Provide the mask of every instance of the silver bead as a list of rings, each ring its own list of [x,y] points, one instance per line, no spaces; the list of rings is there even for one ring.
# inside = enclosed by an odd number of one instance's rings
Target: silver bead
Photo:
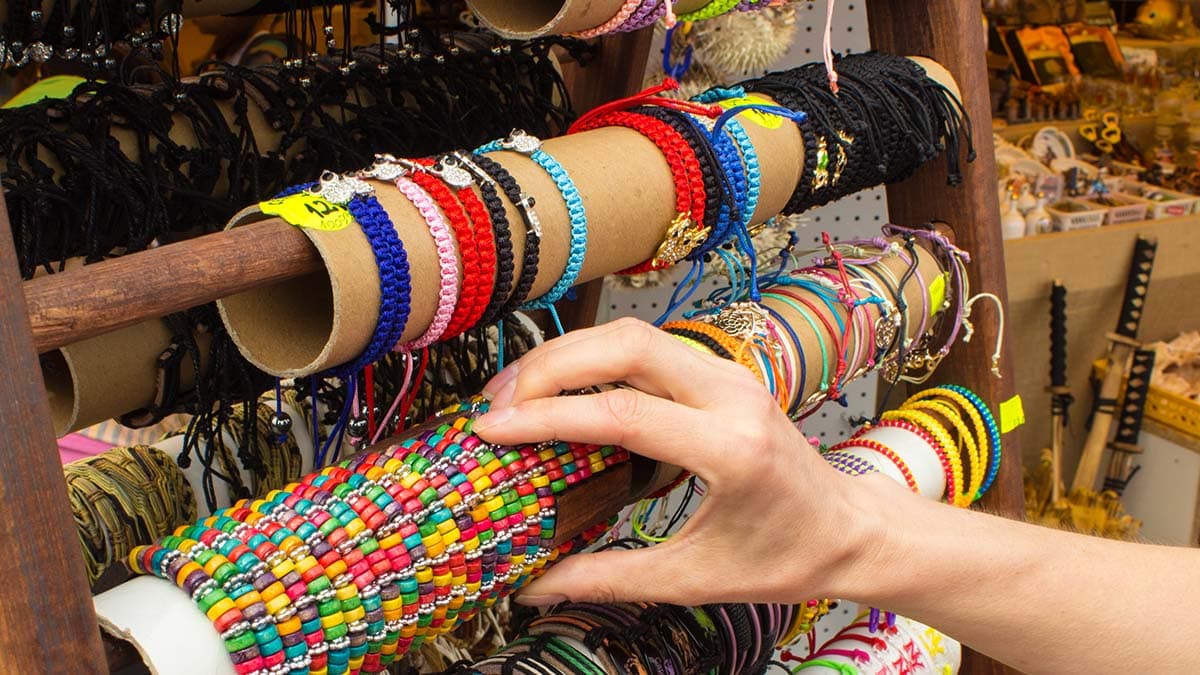
[[[360,417],[354,417],[349,420],[347,427],[347,432],[351,438],[363,438],[367,435],[368,429],[368,422],[366,418]]]
[[[145,14],[148,8],[147,3],[141,1],[134,3],[134,10],[139,14]]]
[[[30,10],[30,20],[34,22],[40,22],[43,17],[43,13],[39,10]]]
[[[381,75],[387,75],[390,70],[389,64],[380,62],[377,66],[378,70]]]
[[[280,437],[288,435],[293,426],[293,421],[288,413],[281,411],[277,411],[271,417],[269,423],[272,431],[275,435]]]
[[[307,76],[303,76],[299,78],[299,82],[301,86],[306,88],[311,85],[311,78]]]
[[[62,36],[66,39],[70,39],[74,38],[77,32],[76,27],[69,25],[63,27],[62,32]]]
[[[117,64],[117,60],[113,57],[105,58],[104,64],[107,69],[111,69],[115,68]]]
[[[49,57],[54,55],[54,47],[50,47],[49,44],[42,42],[36,42],[29,45],[29,58],[41,64],[51,59]]]
[[[326,40],[326,47],[331,50],[337,48],[337,43],[335,39],[331,38]]]
[[[165,15],[164,15],[160,22],[160,27],[163,32],[169,34],[176,34],[181,28],[183,20],[182,15],[175,13],[170,13]]]
[[[323,28],[324,35],[328,37],[332,37],[334,32],[334,27],[330,25],[325,25]]]
[[[182,91],[178,91],[174,96],[175,101],[181,103],[187,100],[187,94]]]

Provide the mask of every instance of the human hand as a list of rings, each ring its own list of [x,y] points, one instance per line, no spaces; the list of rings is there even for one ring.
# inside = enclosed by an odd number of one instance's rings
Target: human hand
[[[878,553],[873,548],[875,520],[860,492],[863,485],[903,495],[889,480],[851,479],[826,465],[761,384],[745,367],[698,351],[643,322],[624,319],[602,326],[575,332],[537,347],[492,379],[483,392],[492,400],[490,411],[475,422],[474,431],[488,442],[505,445],[553,440],[620,445],[639,455],[684,467],[705,481],[706,499],[681,530],[664,543],[645,549],[575,555],[560,562],[516,598],[520,603],[542,606],[569,600],[602,602],[645,601],[691,605],[718,602],[802,602],[815,597],[836,597],[863,558]],[[561,392],[618,382],[630,385],[591,395],[560,397]]]

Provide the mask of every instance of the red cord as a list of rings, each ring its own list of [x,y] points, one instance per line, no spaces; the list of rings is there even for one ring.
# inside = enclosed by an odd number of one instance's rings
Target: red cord
[[[376,430],[375,400],[374,379],[374,367],[372,363],[364,368],[365,396],[367,410],[368,428],[368,438],[373,438]]]

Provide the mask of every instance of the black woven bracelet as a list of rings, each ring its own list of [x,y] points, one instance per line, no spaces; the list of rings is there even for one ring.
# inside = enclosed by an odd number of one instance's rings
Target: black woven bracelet
[[[524,193],[511,173],[497,162],[484,155],[475,155],[470,160],[478,166],[496,182],[510,202],[516,206],[521,215],[526,227],[522,269],[511,296],[506,304],[499,311],[497,319],[503,319],[515,311],[527,300],[538,273],[542,232],[540,222],[534,208],[536,203],[532,197]]]
[[[736,359],[731,352],[710,336],[704,333],[684,328],[673,327],[665,329],[668,333],[693,340],[703,345],[710,350],[716,355],[724,359],[732,361]]]

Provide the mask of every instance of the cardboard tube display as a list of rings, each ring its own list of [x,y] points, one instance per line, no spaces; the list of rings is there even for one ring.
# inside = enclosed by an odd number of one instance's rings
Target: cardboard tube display
[[[380,302],[379,279],[371,247],[359,227],[332,231],[304,228],[326,265],[325,272],[242,293],[217,302],[226,326],[245,358],[265,372],[282,377],[306,376],[352,361],[368,344],[376,326]],[[603,128],[544,141],[544,149],[568,171],[582,196],[590,223],[587,252],[578,284],[650,259],[674,218],[674,185],[668,164],[656,145],[633,129]],[[435,312],[439,276],[434,242],[420,213],[392,185],[374,181],[375,195],[392,220],[410,262],[411,310],[401,344],[424,334]],[[563,271],[569,242],[569,220],[559,192],[544,170],[524,156],[502,151],[493,157],[508,169],[525,193],[535,199],[543,230],[538,273],[530,297],[536,297],[551,288]],[[781,212],[802,175],[803,147],[799,130],[790,122],[768,129],[746,113],[738,115],[757,150],[761,165],[762,193],[753,222],[760,223]],[[524,240],[518,228],[513,237],[514,278],[520,274]],[[933,61],[920,60],[932,77],[955,89],[948,73]],[[230,227],[266,217],[251,208],[230,223]],[[511,223],[521,223],[520,212],[506,199],[502,199]]]
[[[550,35],[560,35],[585,31],[602,25],[618,14],[627,0],[468,0],[468,4],[480,22],[501,36],[512,39],[529,39]],[[705,6],[710,0],[679,0],[674,7],[676,14],[692,12]]]
[[[336,231],[304,229],[326,263],[326,273],[236,295],[217,302],[231,336],[249,361],[269,373],[285,377],[307,375],[353,360],[367,346],[375,326],[380,304],[379,281],[371,247],[359,228],[351,227]],[[637,264],[652,256],[674,217],[674,184],[668,164],[655,144],[632,129],[604,128],[546,141],[544,149],[567,169],[583,198],[589,221],[589,240],[579,283]],[[411,311],[402,343],[421,335],[434,317],[439,280],[435,245],[419,212],[390,184],[374,182],[376,196],[393,221],[408,256],[412,286]],[[535,199],[544,234],[541,244],[538,272],[531,298],[553,287],[565,267],[569,245],[569,217],[557,187],[542,168],[521,155],[502,151],[493,157],[508,169],[524,191]],[[780,212],[799,178],[803,153],[799,131],[790,123],[771,130],[746,121],[746,129],[756,146],[773,150],[761,155],[763,183],[756,223]],[[525,238],[514,232],[514,277],[519,275]],[[521,223],[520,212],[504,199],[511,223]],[[233,224],[247,223],[257,216],[250,212]]]
[[[153,405],[160,392],[159,356],[171,345],[173,334],[161,320],[152,320],[43,354],[40,359],[44,382],[48,395],[55,432],[60,437],[73,431]],[[179,368],[178,391],[187,391],[195,383],[195,374],[190,359],[182,359]],[[207,345],[201,345],[200,354],[207,355]]]

